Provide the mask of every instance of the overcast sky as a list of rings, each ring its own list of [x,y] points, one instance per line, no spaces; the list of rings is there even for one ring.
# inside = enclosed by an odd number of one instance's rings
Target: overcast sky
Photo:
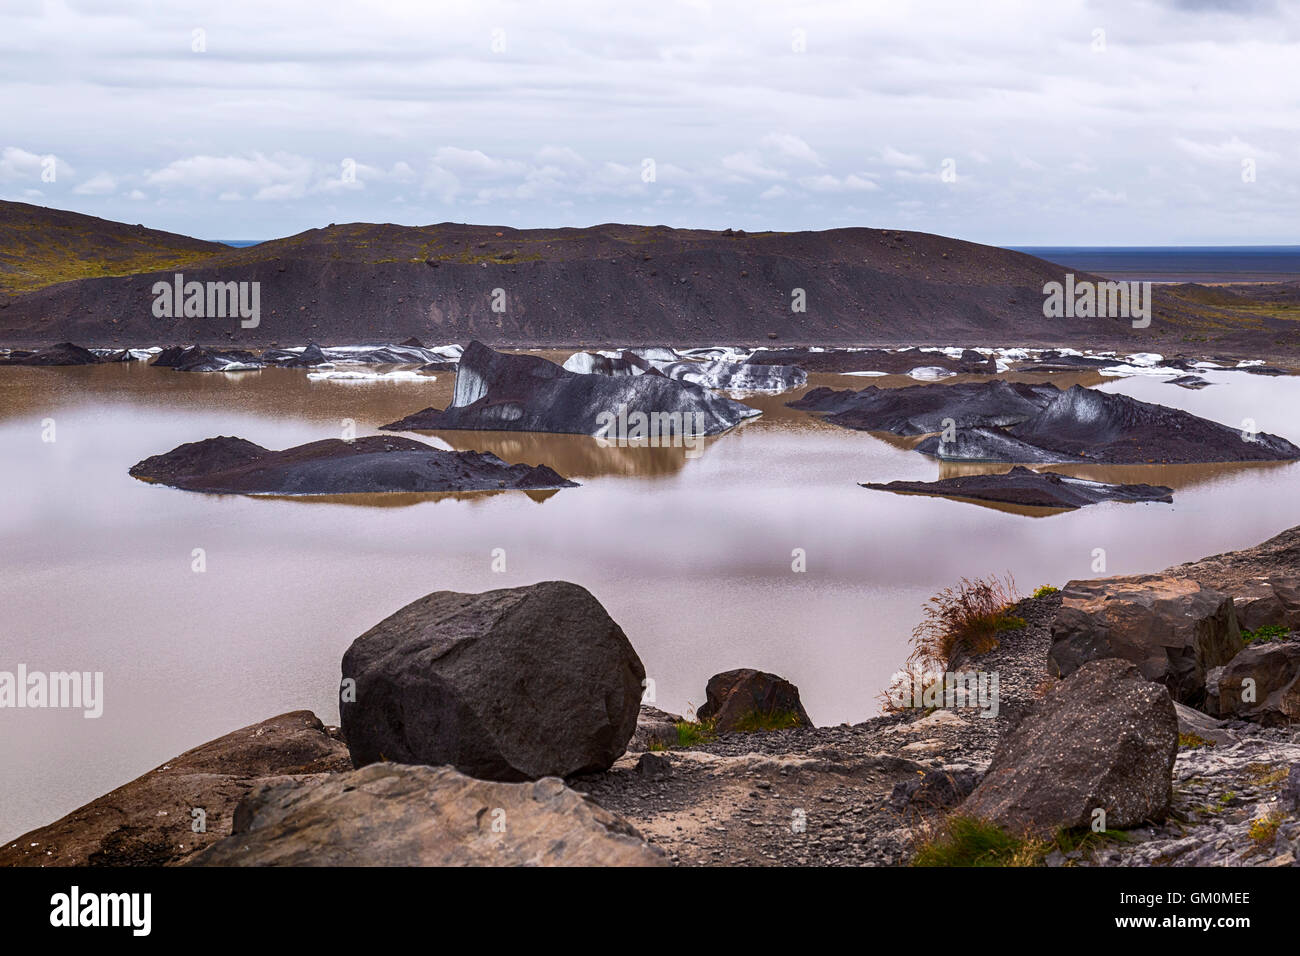
[[[211,4],[129,0],[0,1],[0,196],[211,238],[271,238],[338,221],[471,222],[527,227],[622,222],[715,228],[814,229],[854,225],[915,229],[1003,245],[1300,243],[1300,3],[1295,0],[974,0],[809,2],[403,2],[228,0]]]

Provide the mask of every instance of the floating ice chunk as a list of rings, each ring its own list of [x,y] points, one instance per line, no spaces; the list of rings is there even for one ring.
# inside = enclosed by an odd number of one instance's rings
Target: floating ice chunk
[[[922,366],[911,369],[907,374],[911,378],[924,381],[932,381],[954,376],[956,373],[950,370],[935,366]]]

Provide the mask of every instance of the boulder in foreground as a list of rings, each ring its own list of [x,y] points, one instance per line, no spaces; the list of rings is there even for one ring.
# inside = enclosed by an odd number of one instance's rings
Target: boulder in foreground
[[[552,582],[474,594],[438,591],[409,604],[356,639],[342,659],[341,727],[356,767],[383,760],[405,763],[448,764],[481,779],[516,781],[605,770],[624,753],[637,725],[645,669],[623,632],[588,591],[568,582]]]
[[[231,832],[236,806],[243,796],[262,782],[341,772],[351,768],[346,746],[309,711],[294,711],[243,728],[181,754],[144,775],[83,806],[60,819],[0,846],[0,866],[155,866],[181,863]],[[194,832],[195,810],[202,810],[206,832]]]
[[[574,373],[540,357],[496,352],[476,341],[467,346],[458,364],[452,404],[445,410],[429,408],[382,427],[387,430],[505,430],[594,435],[613,440],[644,437],[659,445],[680,441],[686,429],[694,436],[719,434],[760,413],[757,409],[714,394],[702,387],[651,374],[613,376]],[[644,434],[635,433],[642,418]]]
[[[750,722],[761,722],[777,719],[785,726],[813,727],[813,723],[804,709],[796,686],[778,675],[747,668],[742,668],[720,673],[710,678],[706,687],[706,702],[697,710],[697,717],[703,721],[713,721],[715,732],[724,733],[746,728]]]
[[[1089,662],[1058,684],[1001,741],[985,776],[961,808],[962,813],[991,821],[1014,831],[1050,837],[1059,828],[1091,827],[1096,809],[1104,810],[1106,829],[1126,828],[1164,815],[1172,798],[1172,772],[1178,749],[1178,722],[1169,693],[1123,660],[1107,659]]]
[[[233,834],[205,851],[192,863],[203,866],[661,866],[669,863],[662,851],[648,844],[630,824],[576,793],[555,777],[520,784],[476,780],[448,767],[411,766],[383,763],[316,781],[271,784],[250,795],[239,805]]]
[[[394,436],[368,436],[349,441],[333,438],[274,452],[243,439],[224,436],[178,446],[170,452],[145,459],[129,469],[133,477],[186,490],[212,493],[263,495],[317,495],[408,492],[424,493],[493,490],[538,490],[578,486],[545,466],[509,465],[491,453],[444,451],[411,439]]]
[[[1052,640],[1048,665],[1057,676],[1068,676],[1088,661],[1104,658],[1120,658],[1137,666],[1146,679],[1165,684],[1174,700],[1197,708],[1204,702],[1207,670],[1228,663],[1243,647],[1231,596],[1206,588],[1192,580],[1159,574],[1070,581],[1062,591],[1062,602],[1051,628]]]
[[[887,483],[862,483],[862,487],[893,492],[945,496],[1036,507],[1072,509],[1107,501],[1138,502],[1172,502],[1172,488],[1142,484],[1112,484],[1071,477],[1050,472],[1039,472],[1017,465],[1007,473],[961,476],[929,482],[909,481],[895,481]]]

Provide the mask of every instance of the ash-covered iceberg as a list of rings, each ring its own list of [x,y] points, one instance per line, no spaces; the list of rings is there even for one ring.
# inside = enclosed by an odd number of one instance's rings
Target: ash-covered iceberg
[[[457,369],[452,404],[444,410],[429,408],[382,427],[389,430],[434,430],[443,429],[529,431],[593,435],[604,438],[637,438],[638,425],[649,429],[651,439],[666,429],[697,436],[723,433],[742,421],[760,414],[757,409],[715,394],[699,386],[651,374],[617,376],[575,373],[537,356],[499,353],[476,341],[466,346]]]

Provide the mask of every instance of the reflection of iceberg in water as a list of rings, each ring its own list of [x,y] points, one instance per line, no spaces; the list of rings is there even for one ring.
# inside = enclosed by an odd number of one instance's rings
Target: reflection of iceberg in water
[[[431,436],[456,451],[472,450],[491,453],[510,464],[542,462],[566,476],[587,478],[605,476],[642,477],[661,477],[676,474],[693,458],[698,460],[707,448],[726,436],[694,437],[692,441],[696,448],[661,446],[635,441],[626,443],[587,436],[548,433],[446,430],[435,432],[417,432],[422,435]]]
[[[482,505],[489,499],[504,495],[524,495],[540,504],[557,494],[560,489],[531,489],[522,491],[510,490],[487,490],[467,492],[395,493],[378,493],[300,496],[274,495],[247,496],[248,500],[258,501],[295,502],[303,504],[357,506],[375,508],[404,508],[426,503],[438,503],[450,500]]]

